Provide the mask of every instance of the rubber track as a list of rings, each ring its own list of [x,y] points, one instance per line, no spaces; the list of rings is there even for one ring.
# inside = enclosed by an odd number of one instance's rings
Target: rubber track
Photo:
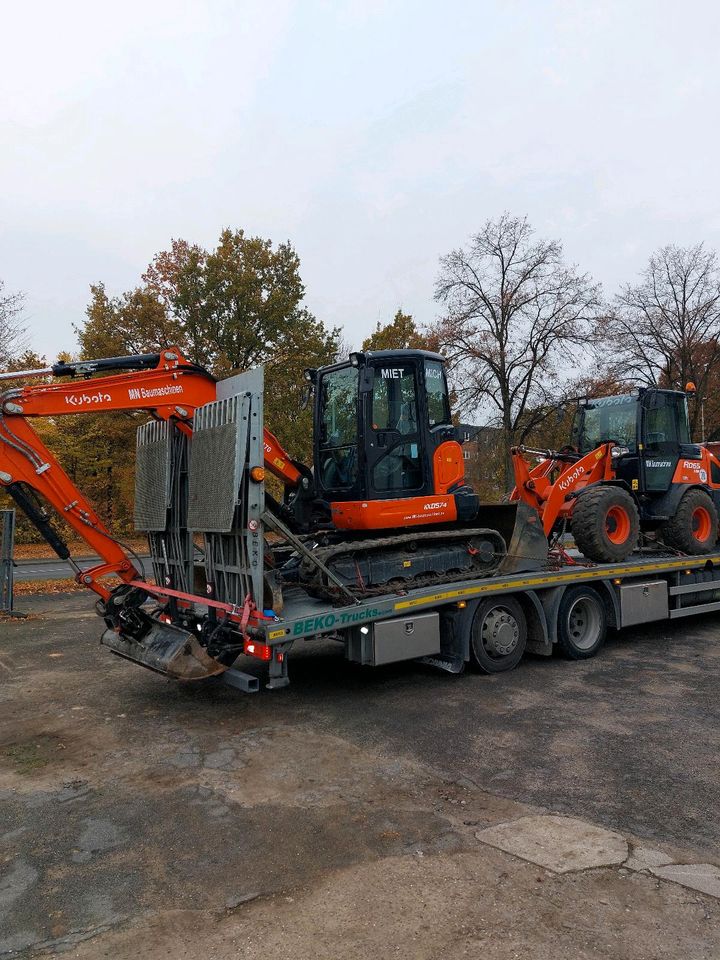
[[[494,559],[484,567],[476,566],[465,574],[457,573],[433,576],[426,573],[403,582],[410,588],[475,578],[484,574],[491,575],[506,554],[506,547],[503,539],[495,529],[475,528],[452,531],[415,532],[407,534],[361,541],[355,544],[345,542],[337,545],[316,549],[313,553],[327,566],[336,556],[360,554],[376,550],[390,549],[423,542],[444,541],[482,537],[495,542]],[[306,559],[300,566],[301,575],[313,574],[304,580],[299,585],[333,602],[340,600],[347,602],[347,598],[340,589],[326,582],[321,571]],[[346,589],[358,598],[387,594],[387,584],[373,587],[361,587],[347,583]]]

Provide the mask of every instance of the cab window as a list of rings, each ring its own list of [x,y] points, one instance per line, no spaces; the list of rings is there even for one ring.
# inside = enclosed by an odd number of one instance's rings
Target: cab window
[[[417,433],[417,408],[413,367],[380,367],[376,369],[373,389],[372,408],[372,429],[376,431],[395,430],[404,435]]]
[[[439,424],[451,424],[451,419],[447,386],[443,364],[437,361],[425,361],[425,378],[429,424],[431,428]]]
[[[321,409],[319,442],[321,483],[325,489],[341,489],[353,487],[357,479],[358,467],[357,448],[358,370],[352,366],[324,374],[321,383]]]

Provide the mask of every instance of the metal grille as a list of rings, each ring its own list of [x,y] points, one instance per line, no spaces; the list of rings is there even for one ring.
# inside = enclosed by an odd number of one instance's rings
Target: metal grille
[[[170,425],[166,422],[150,422],[139,427],[137,433],[137,448],[134,521],[136,529],[143,531],[162,531],[166,528],[167,512],[170,505],[170,480],[171,468],[170,445]]]
[[[191,529],[206,532],[229,532],[232,528],[239,487],[237,442],[238,438],[237,424],[232,421],[207,427],[202,427],[202,418],[197,418],[194,429],[190,467],[189,488],[188,522]],[[227,401],[222,401],[228,413],[234,413]],[[224,411],[206,411],[218,414]]]
[[[264,463],[263,436],[263,370],[259,369],[239,375],[224,383],[218,384],[218,400],[195,411],[190,459],[188,527],[205,535],[205,571],[208,593],[221,601],[242,605],[249,595],[261,608],[263,603],[263,563],[264,547],[261,517],[264,509],[264,485],[250,480],[250,470]]]

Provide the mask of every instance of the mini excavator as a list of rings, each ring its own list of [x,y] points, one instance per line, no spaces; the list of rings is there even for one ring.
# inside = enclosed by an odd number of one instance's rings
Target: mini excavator
[[[282,589],[297,587],[335,602],[352,603],[357,597],[523,568],[537,568],[547,557],[547,544],[536,511],[521,503],[483,506],[465,480],[463,456],[452,421],[443,357],[420,349],[353,353],[347,361],[305,372],[314,394],[313,469],[291,458],[262,422],[261,393],[229,382],[219,382],[172,346],[154,354],[59,363],[45,369],[0,375],[2,380],[43,378],[43,383],[11,387],[0,396],[0,483],[56,552],[73,566],[78,581],[98,594],[98,610],[108,625],[102,641],[117,653],[181,680],[203,677],[226,669],[250,639],[253,623],[282,608]],[[138,488],[136,492],[136,526],[148,532],[156,583],[148,583],[140,563],[113,536],[32,427],[32,418],[117,411],[147,411],[153,420],[138,432]],[[50,520],[45,500],[102,559],[97,566],[81,570]],[[262,434],[262,462],[237,453],[241,440],[247,450],[257,430]],[[281,481],[284,494],[276,500],[264,486],[266,471]],[[228,487],[230,511],[220,519],[216,507]],[[275,533],[258,546],[262,524]],[[249,570],[250,579],[235,577],[237,569]],[[106,583],[109,575],[121,579],[118,587]],[[149,597],[158,603],[153,612],[146,612]]]

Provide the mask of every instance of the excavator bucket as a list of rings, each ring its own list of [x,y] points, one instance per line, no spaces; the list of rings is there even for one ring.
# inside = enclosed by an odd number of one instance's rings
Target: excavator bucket
[[[105,629],[100,641],[117,655],[177,680],[197,680],[222,673],[227,667],[210,657],[192,634],[178,627],[156,620],[149,631],[139,640],[111,629]]]
[[[523,501],[509,503],[495,504],[481,504],[475,521],[485,527],[497,530],[505,541],[507,551],[498,568],[499,575],[542,569],[547,561],[548,544],[538,512]]]

